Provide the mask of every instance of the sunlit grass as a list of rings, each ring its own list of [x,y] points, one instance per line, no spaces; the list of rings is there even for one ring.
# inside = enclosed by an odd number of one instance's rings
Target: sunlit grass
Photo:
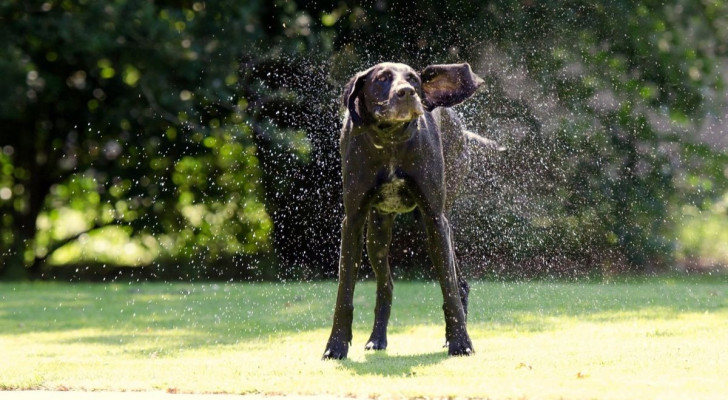
[[[429,282],[396,283],[388,351],[375,353],[363,351],[373,317],[374,285],[368,282],[357,285],[354,342],[347,361],[320,361],[329,330],[336,286],[333,282],[280,284],[0,284],[0,389],[139,390],[276,394],[328,394],[363,397],[437,397],[645,399],[724,398],[728,392],[728,284],[725,279],[663,279],[607,284],[569,283],[473,283],[469,328],[477,353],[468,359],[446,357],[439,287]]]

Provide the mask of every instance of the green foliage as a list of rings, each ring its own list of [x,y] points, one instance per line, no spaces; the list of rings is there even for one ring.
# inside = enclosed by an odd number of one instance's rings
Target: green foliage
[[[1,122],[3,132],[16,132],[3,138],[2,188],[13,193],[3,196],[3,241],[23,251],[7,263],[6,272],[29,265],[36,275],[48,255],[89,232],[111,225],[128,226],[130,235],[153,235],[166,240],[159,256],[179,258],[228,255],[267,251],[272,224],[259,198],[258,163],[245,111],[238,106],[245,100],[236,96],[239,52],[227,44],[246,36],[249,14],[257,5],[230,6],[190,2],[176,6],[129,0],[110,3],[45,2],[33,5],[3,2],[2,32],[7,41],[2,50],[3,74],[17,78],[4,81]],[[174,178],[192,160],[206,168],[184,179]],[[52,229],[37,230],[38,221]],[[69,225],[68,213],[77,215]]]
[[[705,115],[722,115],[726,96],[722,74],[728,50],[727,5],[724,1],[525,2],[514,0],[481,3],[456,0],[419,2],[341,2],[251,1],[240,3],[189,1],[178,3],[123,0],[112,2],[54,1],[27,3],[0,0],[0,75],[0,211],[0,241],[4,276],[39,276],[58,263],[145,265],[161,270],[174,265],[182,276],[274,277],[335,275],[341,214],[338,148],[339,91],[351,74],[378,61],[397,60],[420,68],[432,63],[469,61],[487,82],[486,89],[461,110],[470,126],[509,147],[505,154],[480,154],[471,181],[455,213],[459,251],[473,274],[554,275],[666,267],[680,249],[680,212],[685,206],[707,211],[727,190],[725,149],[700,135]],[[417,264],[417,242],[408,237],[394,244],[394,264]],[[275,258],[283,265],[267,271],[256,262]],[[416,229],[416,218],[404,218],[407,232]],[[107,234],[121,241],[100,246]],[[205,271],[211,263],[226,271]]]
[[[392,35],[383,40],[371,40],[370,31],[353,37],[354,48],[398,41],[397,36],[405,37],[404,53],[391,56],[416,63],[460,59],[485,61],[476,70],[489,82],[484,97],[462,111],[476,130],[501,142],[510,150],[504,155],[487,154],[473,177],[472,191],[459,206],[460,231],[456,231],[461,252],[476,273],[557,275],[600,272],[589,266],[589,271],[578,271],[578,265],[601,265],[604,271],[639,270],[672,266],[676,243],[675,205],[694,202],[701,203],[727,191],[724,167],[725,152],[720,143],[701,142],[701,153],[694,151],[705,113],[713,113],[725,103],[720,65],[725,65],[725,35],[712,15],[714,6],[725,8],[725,4],[700,5],[677,1],[665,5],[646,2],[617,2],[598,4],[578,1],[566,3],[542,3],[501,2],[479,6],[458,15],[458,24],[448,24],[448,13],[460,11],[457,2],[445,4],[443,12],[425,15],[428,24],[441,30],[432,36],[449,38],[459,45],[448,49],[429,46],[425,51],[408,45],[429,43],[430,34],[418,42],[407,37],[405,21],[411,11],[393,6],[388,22],[371,28],[385,28],[373,35]],[[684,179],[695,175],[711,189],[685,188]]]

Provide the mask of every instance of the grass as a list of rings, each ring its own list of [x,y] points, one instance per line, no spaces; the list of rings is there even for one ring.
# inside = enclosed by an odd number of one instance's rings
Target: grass
[[[499,399],[725,399],[728,395],[728,281],[721,279],[657,278],[621,283],[505,283],[477,282],[472,285],[470,331],[477,353],[470,357],[448,358],[444,348],[444,328],[439,287],[429,282],[396,282],[388,351],[367,353],[363,349],[373,319],[374,285],[368,281],[357,285],[354,342],[347,361],[320,361],[330,327],[335,290],[334,282],[275,284],[58,284],[54,283],[0,284],[0,389],[103,390],[190,392],[291,395],[296,394],[327,394],[362,397],[473,397]]]

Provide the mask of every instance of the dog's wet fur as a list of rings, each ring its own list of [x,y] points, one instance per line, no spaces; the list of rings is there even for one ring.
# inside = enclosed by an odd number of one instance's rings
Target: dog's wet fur
[[[345,217],[343,221],[339,270],[339,283],[332,329],[324,355],[325,360],[346,358],[352,338],[353,294],[358,270],[362,260],[363,237],[366,229],[366,249],[376,276],[377,287],[374,327],[365,349],[382,350],[387,348],[387,328],[392,302],[393,284],[388,257],[393,222],[396,214],[419,209],[425,226],[428,251],[442,289],[448,351],[449,355],[470,355],[474,350],[466,325],[469,287],[459,271],[453,250],[452,233],[448,217],[452,202],[467,171],[467,149],[470,141],[493,147],[495,143],[466,130],[451,107],[469,99],[483,83],[468,64],[431,65],[419,72],[405,64],[381,63],[355,75],[345,87],[342,100],[346,113],[340,138]]]

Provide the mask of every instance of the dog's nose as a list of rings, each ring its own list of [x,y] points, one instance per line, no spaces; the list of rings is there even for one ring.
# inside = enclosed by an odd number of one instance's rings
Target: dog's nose
[[[412,97],[415,93],[415,91],[413,87],[409,86],[406,86],[399,88],[396,93],[398,94],[396,95],[401,98],[407,96]]]

